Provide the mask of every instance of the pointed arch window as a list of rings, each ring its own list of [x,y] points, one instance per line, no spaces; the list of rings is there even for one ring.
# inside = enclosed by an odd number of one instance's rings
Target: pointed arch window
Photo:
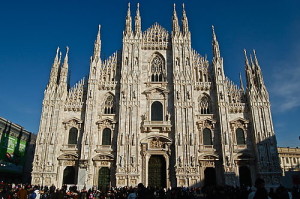
[[[166,81],[165,74],[165,62],[162,56],[156,54],[152,60],[151,63],[151,81],[154,82],[164,82]]]
[[[152,103],[151,108],[151,121],[163,121],[163,106],[161,102],[157,101],[156,101]]]
[[[77,144],[78,130],[77,128],[73,127],[69,130],[68,143],[69,144]]]
[[[210,129],[206,128],[203,130],[203,145],[213,145],[212,140],[212,134]]]
[[[244,130],[240,128],[237,128],[236,131],[236,135],[237,145],[245,145],[246,144],[245,139]]]
[[[105,101],[104,108],[104,114],[115,114],[114,103],[114,97],[113,95],[109,95],[109,97],[108,95]]]
[[[200,109],[200,113],[203,114],[209,114],[211,113],[210,106],[210,101],[208,96],[203,96],[200,100],[199,105]]]
[[[103,131],[102,138],[102,145],[111,145],[111,129],[107,128],[106,127]]]

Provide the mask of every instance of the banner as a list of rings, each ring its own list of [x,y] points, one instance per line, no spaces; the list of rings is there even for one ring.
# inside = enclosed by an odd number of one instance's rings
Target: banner
[[[18,139],[17,137],[11,136],[7,133],[3,133],[1,137],[0,150],[0,172],[6,172],[22,174],[24,164],[25,163],[26,141]]]

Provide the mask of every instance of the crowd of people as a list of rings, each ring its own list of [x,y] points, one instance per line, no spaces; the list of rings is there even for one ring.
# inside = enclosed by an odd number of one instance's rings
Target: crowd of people
[[[88,189],[84,187],[80,190],[78,190],[77,186],[69,186],[71,187],[63,186],[62,188],[58,189],[53,185],[49,187],[45,186],[20,185],[8,184],[0,184],[0,199],[300,199],[300,188],[295,188],[292,190],[288,190],[282,186],[280,186],[275,190],[271,188],[269,193],[264,186],[264,181],[261,179],[257,179],[255,185],[255,190],[248,187],[217,186],[207,186],[194,188],[176,187],[178,188],[162,189],[145,187],[141,182],[137,187],[118,187],[120,188],[109,187],[98,189],[95,187]]]

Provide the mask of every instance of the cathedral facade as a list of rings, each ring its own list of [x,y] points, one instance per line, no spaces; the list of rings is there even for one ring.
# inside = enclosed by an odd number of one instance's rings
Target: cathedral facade
[[[278,184],[281,173],[277,150],[277,145],[272,122],[269,97],[258,60],[254,51],[250,59],[245,50],[245,68],[247,84],[244,89],[243,82],[238,86],[228,79],[224,73],[223,62],[214,28],[212,28],[212,43],[213,57],[211,61],[197,53],[191,46],[191,34],[184,6],[180,26],[175,7],[172,19],[172,29],[170,33],[156,22],[144,32],[141,28],[141,18],[138,5],[133,20],[129,5],[126,18],[122,49],[103,61],[100,56],[101,48],[100,26],[94,45],[94,51],[91,57],[89,75],[70,88],[68,84],[68,49],[63,59],[58,48],[50,74],[49,82],[45,90],[39,131],[33,165],[32,184],[53,185],[60,187],[64,184],[73,184],[89,186],[135,186],[141,182],[148,186],[165,187],[215,185],[252,185],[257,177],[263,177],[268,185]]]

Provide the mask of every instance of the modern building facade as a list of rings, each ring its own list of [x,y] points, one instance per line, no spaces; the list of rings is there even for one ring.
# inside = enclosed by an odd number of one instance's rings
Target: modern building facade
[[[33,162],[36,135],[26,130],[21,126],[5,119],[0,116],[0,180],[9,183],[30,183],[31,181],[32,162]]]
[[[100,58],[101,48],[100,27],[94,45],[94,52],[90,60],[90,71],[87,79],[83,79],[69,89],[68,84],[68,48],[63,61],[58,48],[51,71],[48,85],[44,94],[43,106],[33,166],[32,179],[33,184],[51,185],[74,184],[90,186],[136,186],[139,181],[149,186],[169,187],[174,186],[195,186],[208,184],[251,185],[259,175],[270,185],[279,183],[281,173],[270,108],[269,94],[264,83],[262,72],[255,53],[249,61],[245,50],[245,67],[247,83],[245,89],[242,83],[238,86],[228,79],[224,73],[223,62],[214,28],[212,30],[212,43],[213,57],[211,61],[197,53],[192,47],[191,34],[187,17],[184,7],[180,26],[175,6],[172,21],[173,29],[169,32],[157,23],[142,32],[141,17],[138,6],[133,20],[129,5],[126,17],[122,49],[105,60]]]

